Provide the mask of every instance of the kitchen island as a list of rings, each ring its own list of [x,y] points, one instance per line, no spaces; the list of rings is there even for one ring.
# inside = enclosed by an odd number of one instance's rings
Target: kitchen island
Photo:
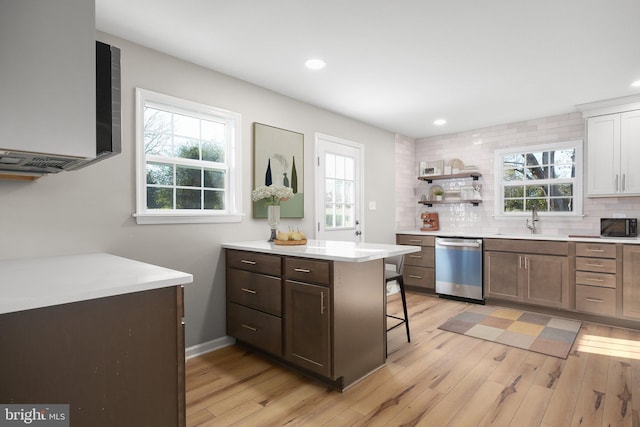
[[[386,288],[384,278],[384,258],[421,251],[419,247],[412,246],[309,240],[304,246],[283,246],[263,241],[256,241],[224,244],[226,257],[227,309],[227,334],[240,342],[297,370],[321,380],[342,391],[386,363]]]
[[[0,352],[0,402],[26,404],[69,404],[70,425],[133,425],[180,426],[185,424],[184,347],[182,284],[193,282],[190,274],[111,255],[93,254],[8,260],[0,260],[0,334],[2,341]]]

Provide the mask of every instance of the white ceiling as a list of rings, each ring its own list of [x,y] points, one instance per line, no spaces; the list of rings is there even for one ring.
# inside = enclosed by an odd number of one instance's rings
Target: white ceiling
[[[629,85],[640,77],[640,0],[213,0],[96,0],[97,29],[347,116],[414,138],[457,132],[574,111],[578,104],[640,93],[640,89]],[[305,59],[319,57],[329,63],[324,70],[312,72],[303,67]],[[441,128],[432,124],[436,118],[446,118],[449,122]]]

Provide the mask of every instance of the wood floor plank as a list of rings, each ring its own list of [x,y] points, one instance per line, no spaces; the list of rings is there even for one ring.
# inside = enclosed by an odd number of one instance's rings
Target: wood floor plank
[[[234,345],[187,360],[186,378],[188,426],[372,426],[396,427],[401,426],[525,426],[564,427],[569,425],[615,427],[627,426],[640,427],[640,331],[615,328],[585,322],[567,360],[543,355],[441,330],[437,326],[472,306],[467,303],[445,300],[412,292],[407,292],[412,341],[408,344],[404,328],[397,328],[389,334],[387,364],[344,392],[340,393],[243,347]],[[400,313],[401,306],[398,298],[389,298],[390,309]]]

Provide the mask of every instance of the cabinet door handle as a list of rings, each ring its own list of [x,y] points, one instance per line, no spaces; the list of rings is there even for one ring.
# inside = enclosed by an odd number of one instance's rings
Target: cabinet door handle
[[[324,292],[321,292],[320,295],[320,314],[324,314],[325,308],[324,300],[325,298]]]
[[[622,191],[625,191],[626,183],[626,174],[622,174]]]
[[[241,288],[242,291],[252,294],[256,294],[258,292],[256,291],[251,289],[245,288]]]
[[[242,259],[240,262],[245,264],[256,265],[256,262],[254,261]]]
[[[603,303],[604,301],[604,300],[593,298],[588,298],[588,297],[584,299],[589,302],[599,303]]]
[[[422,279],[422,276],[415,275],[411,275],[410,273],[409,277],[415,279]]]
[[[619,191],[619,176],[620,175],[616,174],[615,179],[615,190],[618,191]]]
[[[255,328],[245,324],[240,325],[245,328],[255,332],[256,330],[257,332],[257,328]]]
[[[300,268],[295,268],[294,271],[304,273],[310,273],[311,271],[312,270]]]

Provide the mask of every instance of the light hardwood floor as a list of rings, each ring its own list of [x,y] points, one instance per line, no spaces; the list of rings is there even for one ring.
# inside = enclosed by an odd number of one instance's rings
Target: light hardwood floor
[[[440,324],[469,306],[465,303],[450,301],[415,293],[407,293],[413,342],[407,344],[404,328],[394,329],[388,336],[389,354],[386,365],[342,394],[235,345],[187,361],[187,426],[279,426],[484,426],[640,426],[640,331],[616,328],[583,322],[581,330],[568,358],[564,360],[436,329]],[[398,298],[389,301],[389,313],[401,311]]]

